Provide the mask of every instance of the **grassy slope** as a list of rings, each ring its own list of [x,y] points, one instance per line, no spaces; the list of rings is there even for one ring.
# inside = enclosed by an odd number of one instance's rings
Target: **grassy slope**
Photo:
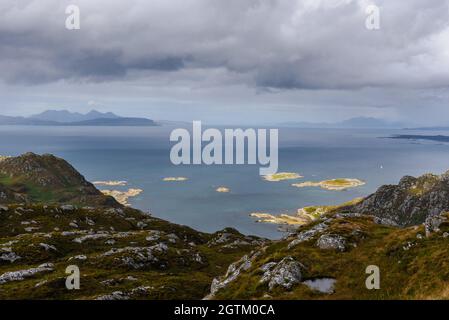
[[[316,247],[315,243],[318,236],[291,249],[286,248],[293,238],[276,242],[266,247],[264,253],[254,261],[251,269],[241,275],[237,280],[217,294],[216,298],[231,299],[259,299],[264,298],[287,299],[420,299],[449,298],[449,255],[447,250],[449,243],[449,237],[443,238],[442,233],[449,231],[449,223],[444,224],[440,233],[435,233],[431,237],[419,239],[418,234],[424,235],[424,226],[401,229],[374,224],[372,218],[364,216],[357,218],[339,218],[332,221],[326,233],[342,235],[357,247],[351,247],[345,252],[340,252],[333,250],[323,250]],[[306,280],[327,277],[336,278],[335,294],[323,294],[312,290],[303,284],[296,285],[291,291],[276,289],[272,292],[268,292],[267,285],[258,283],[263,272],[259,268],[265,263],[273,261],[277,262],[290,255],[307,267],[303,275]],[[368,265],[376,265],[380,267],[381,273],[381,290],[367,290],[365,284],[366,276],[365,271]],[[414,244],[411,248],[405,251],[403,247],[409,242]],[[304,231],[313,225],[302,227]],[[354,230],[360,231],[354,235]]]
[[[238,239],[245,240],[244,236],[232,230],[226,230],[231,236],[225,243],[213,244],[209,241],[221,235],[200,233],[187,227],[177,225],[144,215],[134,209],[125,209],[125,217],[100,209],[91,210],[81,209],[71,212],[56,212],[54,207],[45,208],[37,204],[17,210],[12,206],[8,212],[0,212],[0,255],[4,252],[3,248],[9,248],[22,258],[12,263],[0,260],[0,275],[6,272],[32,268],[44,263],[51,262],[55,264],[55,271],[43,274],[21,281],[10,282],[0,285],[0,299],[90,299],[117,291],[128,292],[134,288],[141,286],[152,287],[145,294],[133,295],[132,299],[201,299],[208,293],[212,279],[225,271],[228,265],[254,248],[252,244],[242,244],[230,249],[224,246]],[[135,258],[133,253],[118,254],[106,258],[100,255],[114,248],[133,247],[146,247],[164,242],[169,248],[168,252],[156,256],[160,260],[156,264],[138,269],[122,265],[119,259],[127,256]],[[79,265],[81,272],[81,290],[68,291],[65,287],[65,268],[72,264]],[[94,233],[101,231],[109,231],[108,237],[79,243],[72,241],[81,235],[63,236],[62,231],[90,230]],[[162,232],[161,238],[154,241],[145,240],[152,233],[151,229]],[[86,261],[67,260],[75,255],[87,255]],[[54,246],[58,251],[44,249],[40,243]],[[169,234],[174,234],[180,239],[171,244]],[[115,279],[115,284],[107,285],[100,282]],[[74,219],[78,223],[78,228],[68,226]],[[104,243],[111,238],[117,242],[113,245]],[[117,237],[119,232],[130,232],[127,236]],[[197,252],[201,257],[202,263],[195,262]],[[40,229],[27,232],[26,227],[37,227]],[[126,280],[129,275],[139,279],[135,281]],[[139,222],[147,224],[144,228],[138,226]],[[47,282],[36,288],[35,286],[43,281]],[[87,224],[90,219],[95,225]],[[23,225],[24,221],[33,223]],[[114,228],[114,232],[110,231],[110,227]]]

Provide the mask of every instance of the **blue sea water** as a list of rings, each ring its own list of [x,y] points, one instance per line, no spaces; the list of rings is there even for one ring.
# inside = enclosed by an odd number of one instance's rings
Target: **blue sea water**
[[[126,188],[139,188],[145,190],[142,194],[129,200],[134,207],[150,212],[155,216],[177,223],[187,225],[199,230],[211,232],[231,226],[246,234],[252,234],[276,239],[282,236],[275,225],[258,223],[248,215],[252,212],[293,213],[300,207],[312,205],[328,205],[341,203],[373,192],[382,184],[396,183],[403,175],[418,175],[428,172],[441,173],[449,169],[449,144],[390,139],[382,138],[395,134],[408,134],[406,130],[305,129],[281,128],[279,132],[279,171],[297,172],[305,176],[297,182],[335,178],[357,178],[366,181],[366,185],[345,191],[328,191],[317,188],[295,188],[290,184],[297,181],[267,182],[260,178],[258,166],[238,165],[209,166],[201,165],[175,166],[170,161],[169,155],[171,144],[168,137],[173,127],[168,126],[153,127],[58,127],[0,126],[0,155],[18,155],[25,152],[52,153],[67,160],[89,180],[125,180],[130,183]],[[184,182],[163,182],[163,177],[183,176],[190,179]],[[218,193],[214,190],[221,185],[230,188],[231,193]],[[449,134],[449,132],[428,132],[424,134]]]

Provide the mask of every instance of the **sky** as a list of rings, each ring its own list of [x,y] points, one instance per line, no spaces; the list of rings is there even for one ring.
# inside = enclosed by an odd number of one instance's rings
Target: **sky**
[[[449,1],[438,0],[133,0],[1,0],[0,5],[0,115],[30,115],[48,109],[64,109],[80,112],[92,110],[111,111],[124,116],[142,116],[160,120],[200,120],[211,123],[264,124],[292,121],[332,122],[359,116],[374,117],[420,125],[449,125]],[[80,10],[80,29],[66,29],[66,7],[75,4]],[[367,28],[367,21],[373,21],[372,4],[379,9],[378,28]]]

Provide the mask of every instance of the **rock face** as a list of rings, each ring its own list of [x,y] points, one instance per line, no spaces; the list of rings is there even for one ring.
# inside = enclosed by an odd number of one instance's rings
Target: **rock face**
[[[51,197],[51,202],[68,203],[74,203],[120,207],[120,206],[113,198],[105,196],[88,181],[66,161],[49,154],[39,155],[32,153],[27,153],[17,157],[10,157],[0,161],[0,203],[37,202],[45,200],[48,201]],[[32,188],[33,192],[29,192]]]
[[[439,216],[431,216],[426,219],[425,224],[425,228],[426,236],[429,237],[432,233],[441,231],[440,230],[440,227],[443,223],[447,221],[447,219],[446,217],[442,215],[437,215]]]
[[[318,240],[316,244],[320,249],[325,249],[323,250],[331,249],[341,251],[345,251],[346,249],[346,239],[339,235],[329,234],[323,234]]]
[[[269,263],[261,267],[261,269],[264,273],[260,281],[262,283],[267,283],[270,291],[277,287],[281,287],[285,289],[290,290],[294,285],[299,284],[302,280],[302,275],[301,270],[305,267],[293,258],[289,256],[284,258],[278,263]]]
[[[208,299],[212,298],[219,290],[228,286],[232,282],[236,280],[242,272],[247,270],[252,267],[252,261],[261,253],[257,252],[250,255],[246,255],[236,262],[231,264],[228,269],[224,277],[216,278],[212,282],[210,294],[205,298]]]
[[[346,209],[351,212],[356,212],[375,216],[389,222],[389,224],[396,224],[402,226],[409,226],[417,224],[424,223],[427,217],[439,215],[442,212],[449,211],[449,171],[440,176],[431,174],[427,174],[417,178],[409,176],[406,176],[401,179],[398,185],[386,185],[381,187],[373,194],[364,199],[363,201]]]
[[[314,237],[327,229],[328,225],[326,222],[322,222],[305,231],[303,231],[297,234],[295,239],[288,244],[288,249],[290,249],[303,242],[311,240]]]

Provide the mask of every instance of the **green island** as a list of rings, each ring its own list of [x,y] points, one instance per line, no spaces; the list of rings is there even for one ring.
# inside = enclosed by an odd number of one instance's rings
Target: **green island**
[[[342,178],[333,179],[316,182],[310,181],[305,182],[301,183],[292,184],[292,186],[299,188],[310,187],[320,187],[325,190],[338,191],[347,190],[347,189],[361,186],[365,184],[365,182],[358,179]]]
[[[270,174],[272,175],[267,175],[263,176],[263,179],[267,181],[273,182],[277,182],[287,180],[293,180],[302,178],[304,177],[297,173],[287,172],[279,172],[281,173]]]

